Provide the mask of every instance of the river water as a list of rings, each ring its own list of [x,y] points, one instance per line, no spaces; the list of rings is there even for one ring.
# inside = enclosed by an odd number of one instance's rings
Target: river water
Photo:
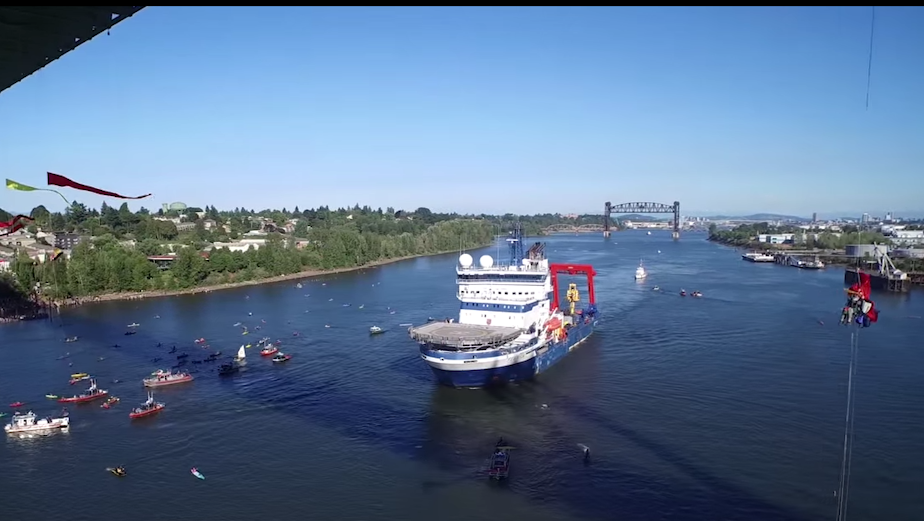
[[[61,410],[45,393],[67,395],[84,386],[68,386],[69,373],[89,372],[123,401],[108,411],[95,404],[71,407],[71,432],[37,439],[9,438],[0,442],[0,490],[4,491],[3,519],[81,520],[118,519],[210,519],[465,520],[833,520],[841,458],[850,331],[836,324],[844,295],[841,269],[814,272],[742,262],[738,253],[691,233],[674,243],[667,232],[623,232],[606,241],[598,235],[548,237],[547,252],[553,261],[593,263],[598,271],[597,296],[603,319],[595,336],[537,381],[495,391],[438,388],[401,324],[456,314],[453,255],[416,259],[364,271],[308,280],[300,290],[293,281],[183,297],[99,304],[72,310],[53,320],[0,327],[0,404],[22,401],[41,415]],[[918,520],[924,518],[924,378],[920,378],[924,349],[916,340],[924,324],[924,298],[913,295],[877,295],[880,323],[861,331],[850,509],[850,520]],[[294,359],[277,367],[251,349],[244,373],[220,379],[209,364],[189,365],[199,371],[193,383],[157,391],[168,409],[153,419],[130,422],[126,413],[146,397],[140,379],[155,369],[172,365],[171,345],[200,359],[208,351],[192,343],[198,337],[228,354],[265,335],[279,340]],[[514,445],[510,481],[493,486],[479,473],[500,435]],[[651,277],[637,284],[632,275],[642,257]],[[703,291],[703,299],[679,298],[679,288]],[[117,479],[103,469],[125,465],[129,476]],[[577,444],[591,446],[592,462],[584,464]],[[124,336],[127,323],[140,322],[136,335]],[[384,335],[368,336],[371,324],[388,329]],[[208,479],[196,480],[188,470],[195,465]],[[243,337],[237,321],[251,328]]]

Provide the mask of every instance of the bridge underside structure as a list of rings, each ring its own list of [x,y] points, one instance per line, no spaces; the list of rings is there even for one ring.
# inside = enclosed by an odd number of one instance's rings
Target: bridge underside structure
[[[680,238],[680,203],[676,200],[673,204],[669,204],[650,202],[632,202],[613,205],[609,202],[605,202],[603,221],[603,232],[605,237],[609,237],[611,233],[611,226],[613,222],[612,214],[673,214],[672,236],[675,240]]]
[[[555,225],[552,225],[542,230],[547,233],[561,233],[565,232],[572,233],[583,233],[604,231],[604,226],[599,224],[572,225],[564,224],[559,224]]]
[[[64,7],[0,7],[0,93],[72,50],[141,10],[145,6],[86,6]]]

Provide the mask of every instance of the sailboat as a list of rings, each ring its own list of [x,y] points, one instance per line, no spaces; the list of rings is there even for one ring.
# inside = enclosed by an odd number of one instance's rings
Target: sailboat
[[[640,259],[640,263],[635,273],[635,280],[642,280],[646,278],[647,277],[647,273],[644,268],[642,264],[642,261]]]
[[[244,365],[246,362],[246,354],[245,345],[241,345],[234,360],[236,362],[240,365]]]

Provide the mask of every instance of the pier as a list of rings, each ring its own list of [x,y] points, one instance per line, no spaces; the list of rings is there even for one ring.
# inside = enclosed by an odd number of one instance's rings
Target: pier
[[[853,267],[849,267],[845,269],[844,283],[852,285],[859,281],[859,276],[858,272],[863,271],[867,273],[870,277],[870,283],[871,289],[876,290],[901,293],[910,291],[912,280],[911,275],[903,273],[904,277],[899,277],[886,273],[884,274],[873,271],[866,271]],[[924,282],[924,274],[916,273],[916,275]]]

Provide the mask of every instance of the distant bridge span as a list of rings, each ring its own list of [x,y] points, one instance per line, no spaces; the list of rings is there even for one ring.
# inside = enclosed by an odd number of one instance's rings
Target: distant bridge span
[[[601,224],[586,224],[577,226],[566,224],[558,224],[544,228],[543,232],[548,233],[582,233],[599,232],[604,231],[604,226]]]
[[[603,226],[603,232],[605,237],[609,237],[611,233],[611,227],[613,223],[612,214],[660,214],[673,213],[673,224],[672,237],[679,240],[680,234],[680,202],[676,200],[673,204],[669,204],[652,202],[631,202],[614,205],[610,202],[604,203]]]

